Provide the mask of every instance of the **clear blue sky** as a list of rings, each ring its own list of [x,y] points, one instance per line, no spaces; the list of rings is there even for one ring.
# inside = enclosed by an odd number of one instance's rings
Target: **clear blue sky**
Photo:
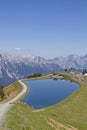
[[[30,53],[28,54],[38,55],[47,58],[51,58],[59,56],[65,56],[74,53],[81,55],[84,55],[87,51],[87,0],[1,0],[0,3],[0,51],[3,52],[8,52],[14,55],[15,54]]]

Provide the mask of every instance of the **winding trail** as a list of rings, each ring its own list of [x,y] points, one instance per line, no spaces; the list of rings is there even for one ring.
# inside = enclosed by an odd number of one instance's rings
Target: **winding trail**
[[[10,108],[14,105],[12,103],[19,99],[19,98],[25,94],[27,90],[27,86],[20,80],[18,82],[23,86],[23,90],[15,97],[11,100],[5,103],[1,104],[0,105],[0,128],[1,128],[5,117],[9,109]]]

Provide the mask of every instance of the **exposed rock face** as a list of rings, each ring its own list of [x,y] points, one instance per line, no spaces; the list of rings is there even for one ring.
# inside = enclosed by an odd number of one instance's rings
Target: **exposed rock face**
[[[70,68],[74,68],[78,70],[86,69],[87,67],[87,54],[84,56],[79,56],[75,54],[71,55],[70,55],[67,57],[57,57],[53,59],[48,59],[48,60],[43,58],[39,56],[26,55],[22,55],[17,57],[14,57],[8,54],[9,53],[3,53],[5,54],[0,54],[0,84],[5,85],[5,86],[14,81],[17,79],[20,79],[28,76],[33,73],[41,73],[46,74],[44,73],[49,73],[54,70],[61,71],[62,71],[67,68],[69,69]]]
[[[64,70],[57,64],[51,63],[43,58],[42,58],[38,56],[22,55],[23,56],[13,57],[12,56],[6,53],[7,54],[0,54],[0,84],[4,85],[5,86],[9,84],[18,79],[20,79],[28,76],[33,73],[41,73],[43,74],[48,73],[54,70],[60,71]]]

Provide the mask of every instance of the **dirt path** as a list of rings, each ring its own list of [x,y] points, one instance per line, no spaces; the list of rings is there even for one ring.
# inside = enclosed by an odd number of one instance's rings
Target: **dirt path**
[[[10,108],[14,105],[12,103],[17,100],[23,95],[25,94],[27,90],[27,87],[20,79],[19,82],[23,87],[23,90],[15,97],[11,100],[6,103],[2,104],[0,104],[0,127],[2,127],[2,124],[7,112],[8,112],[9,108]]]

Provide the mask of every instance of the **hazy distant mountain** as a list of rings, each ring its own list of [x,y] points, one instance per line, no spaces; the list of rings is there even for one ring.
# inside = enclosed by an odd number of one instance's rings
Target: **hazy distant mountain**
[[[25,55],[23,55],[15,57],[12,56],[7,53],[3,53],[5,54],[0,54],[0,84],[5,85],[7,85],[12,82],[16,80],[16,79],[20,79],[28,76],[33,73],[39,72],[40,73],[49,73],[54,70],[61,71],[62,71],[67,68],[77,68],[75,69],[80,70],[84,68],[84,69],[87,68],[87,54],[84,56],[79,56],[75,54],[70,55],[66,57],[60,56],[62,57],[55,57],[57,58],[47,60],[39,56]]]
[[[81,60],[81,57],[75,54],[71,55],[67,56],[69,57],[58,57],[53,59],[52,62],[56,63],[57,64],[63,68],[65,69],[66,68],[71,68],[72,67],[77,69],[81,69],[82,67],[82,63],[84,59],[83,57]],[[86,61],[87,63],[87,60]]]
[[[82,69],[86,69],[87,67],[87,55],[83,56],[79,56],[75,54],[71,54],[73,55],[69,55],[68,57],[59,57],[55,58],[52,60],[51,61],[57,64],[63,68],[63,69],[68,68],[72,68],[70,67],[75,68],[78,70]]]

